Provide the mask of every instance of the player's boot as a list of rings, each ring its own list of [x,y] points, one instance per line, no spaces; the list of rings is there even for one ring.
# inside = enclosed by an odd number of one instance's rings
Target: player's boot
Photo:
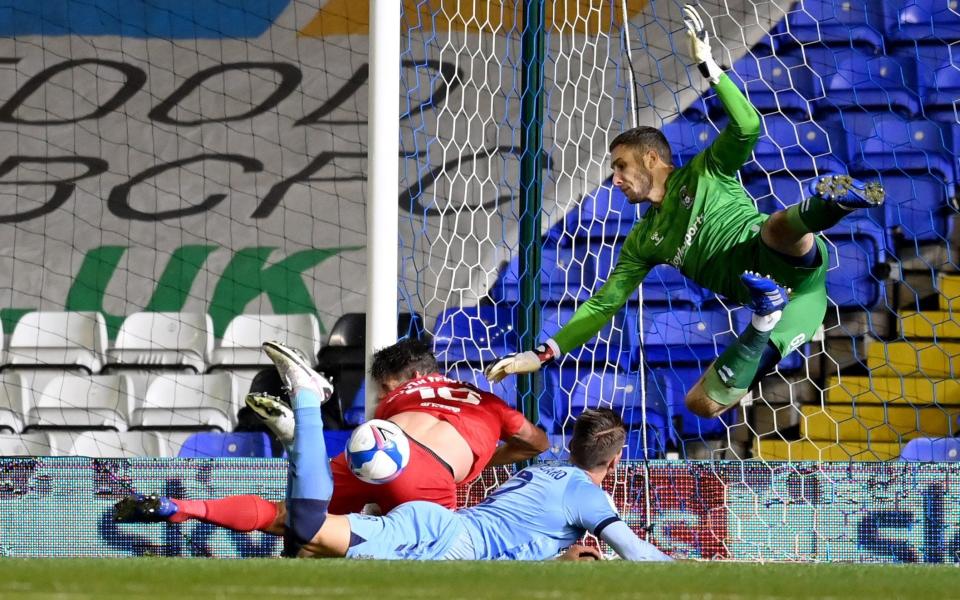
[[[158,522],[166,521],[178,511],[177,505],[166,497],[153,494],[149,495],[135,493],[118,501],[114,506],[114,522],[131,522],[135,523]]]
[[[302,353],[295,349],[274,341],[269,341],[261,345],[264,351],[277,367],[280,377],[291,396],[294,389],[300,387],[305,387],[313,389],[320,395],[321,404],[329,400],[334,391],[334,387],[329,380],[313,369]]]
[[[849,210],[864,208],[871,208],[881,206],[885,199],[885,193],[882,185],[877,182],[863,182],[846,175],[829,175],[814,179],[810,184],[810,193],[829,201],[834,202],[840,206]]]
[[[771,278],[747,271],[741,275],[741,280],[746,287],[752,300],[746,306],[757,315],[762,317],[770,315],[785,308],[789,302],[789,290],[779,285]]]
[[[271,431],[284,447],[289,447],[292,443],[294,438],[295,422],[293,410],[278,397],[264,393],[250,393],[245,396],[245,403]]]

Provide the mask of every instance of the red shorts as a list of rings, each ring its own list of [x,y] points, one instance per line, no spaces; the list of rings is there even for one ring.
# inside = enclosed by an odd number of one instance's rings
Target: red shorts
[[[451,509],[457,509],[456,483],[449,466],[421,444],[410,440],[410,458],[407,466],[397,478],[383,484],[372,484],[359,480],[348,468],[344,454],[339,455],[331,461],[334,489],[328,511],[332,514],[360,513],[367,503],[376,503],[384,514],[401,504],[416,500],[433,502]]]

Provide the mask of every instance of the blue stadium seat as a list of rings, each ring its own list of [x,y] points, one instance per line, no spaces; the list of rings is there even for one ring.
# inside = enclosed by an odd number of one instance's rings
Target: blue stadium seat
[[[273,457],[270,438],[266,433],[258,432],[235,432],[231,433],[209,432],[199,432],[190,436],[183,444],[178,455],[182,458],[210,458],[233,457]]]
[[[585,242],[548,236],[543,242],[541,253],[541,274],[540,297],[543,302],[555,302],[588,298],[594,285],[593,259],[589,257],[575,256],[575,245],[585,246]],[[488,292],[494,301],[518,302],[520,298],[519,257],[515,256],[504,266],[498,279]]]
[[[714,120],[715,125],[708,121],[690,121],[682,117],[678,118],[663,126],[662,131],[670,144],[674,157],[675,164],[679,166],[685,164],[697,154],[707,148],[726,124],[726,118]]]
[[[755,160],[747,163],[742,170],[746,173],[771,173],[786,171],[793,174],[843,171],[845,167],[845,148],[842,142],[842,136],[834,135],[830,129],[811,121],[796,122],[782,115],[768,115],[763,118],[763,134],[759,140],[754,151]]]
[[[659,402],[668,407],[670,419],[669,435],[672,442],[677,445],[681,440],[692,441],[703,439],[719,438],[726,435],[726,427],[735,417],[736,411],[730,411],[720,418],[706,419],[698,416],[687,410],[685,400],[687,392],[692,388],[702,375],[703,369],[708,368],[708,363],[704,362],[703,366],[655,368],[648,373],[646,383],[648,402]]]
[[[611,365],[599,370],[593,370],[564,359],[560,366],[549,366],[543,370],[543,392],[540,398],[540,423],[548,432],[559,433],[566,427],[569,432],[575,418],[586,408],[606,407],[622,414],[625,423],[629,426],[637,426],[643,422],[643,409],[639,373],[620,370]],[[665,427],[666,406],[647,399],[646,418],[648,426]]]
[[[949,233],[949,215],[951,210],[948,201],[948,186],[942,181],[931,175],[921,175],[907,176],[901,173],[880,173],[879,178],[886,190],[886,201],[884,207],[886,214],[886,223],[895,228],[905,239],[921,241],[945,241]]]
[[[830,50],[825,53],[808,50],[807,55],[813,67],[822,77],[826,96],[816,103],[818,111],[824,112],[853,107],[867,111],[894,112],[910,117],[923,114],[921,92],[931,84],[929,69],[919,69],[915,60],[902,57],[892,57],[864,53],[854,50]]]
[[[885,283],[877,273],[878,265],[886,261],[886,251],[887,237],[886,232],[877,225],[868,221],[859,220],[843,222],[826,232],[828,238],[835,247],[830,249],[830,263],[827,275],[827,289],[829,298],[840,308],[849,308],[872,309],[885,300]]]
[[[733,68],[728,72],[732,80],[745,91],[750,101],[761,113],[776,112],[810,114],[809,101],[823,96],[823,91],[820,81],[802,59],[795,56],[764,56],[759,58],[749,53],[734,64]]]
[[[562,222],[552,228],[548,234],[547,239],[558,239],[563,236],[578,238],[609,239],[626,236],[637,220],[637,207],[630,204],[619,188],[614,187],[610,178],[607,178],[595,189],[585,195],[574,209],[570,211]]]
[[[918,173],[935,175],[947,181],[953,190],[956,180],[953,142],[950,130],[928,120],[906,120],[893,115],[850,114],[843,117],[840,122],[846,131],[851,161],[850,170],[860,172],[878,172],[896,171],[902,173]]]
[[[449,364],[464,360],[476,362],[487,361],[507,353],[516,351],[519,341],[515,323],[515,314],[510,308],[486,305],[468,307],[450,306],[438,316],[434,330],[434,347],[439,362]]]
[[[696,363],[713,360],[732,338],[733,332],[728,311],[716,303],[699,304],[673,303],[669,305],[645,305],[641,321],[644,330],[642,348],[645,362],[650,365],[671,365],[683,363]],[[639,348],[630,364],[640,365]],[[635,306],[627,308],[635,314],[637,310]]]
[[[951,4],[948,0],[905,0],[899,9],[892,8],[888,25],[888,35],[895,40],[918,40],[929,41],[936,40],[946,42],[960,40],[960,15],[955,4]]]
[[[924,113],[933,120],[955,123],[957,119],[955,104],[960,95],[960,45],[935,44],[937,45],[921,45],[899,48],[896,52],[896,56],[917,61],[918,68],[925,76],[921,90],[923,98]]]
[[[599,333],[579,348],[572,350],[566,355],[569,359],[583,363],[611,363],[615,365],[628,365],[635,350],[639,343],[635,317],[630,311],[620,310],[613,318]],[[569,322],[575,311],[574,307],[567,305],[545,305],[542,310],[542,338],[553,337],[562,326]]]
[[[834,0],[800,0],[792,8],[778,30],[789,34],[784,36],[778,36],[783,43],[791,42],[805,44],[818,42],[835,45],[855,45],[868,44],[878,48],[883,48],[883,32],[885,21],[883,0],[845,0],[841,2]]]
[[[901,450],[900,460],[908,462],[955,462],[960,461],[960,438],[918,438],[909,441]]]

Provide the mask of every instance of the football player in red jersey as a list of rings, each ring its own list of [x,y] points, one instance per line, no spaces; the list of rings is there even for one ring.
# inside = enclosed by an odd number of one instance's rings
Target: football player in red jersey
[[[429,343],[408,338],[375,353],[371,374],[380,388],[375,417],[395,422],[410,439],[410,461],[397,479],[381,484],[366,483],[354,476],[347,466],[345,455],[341,454],[330,462],[336,488],[328,509],[333,515],[359,512],[368,504],[376,504],[384,514],[403,503],[415,500],[431,501],[451,509],[456,508],[456,488],[475,480],[485,467],[510,464],[537,456],[549,447],[545,433],[498,397],[468,384],[450,379],[439,373],[439,367]],[[115,520],[122,522],[167,521],[182,522],[192,518],[238,531],[259,530],[283,536],[286,511],[284,501],[274,502],[252,495],[235,496],[214,500],[182,500],[153,495],[134,494],[118,502],[115,508]],[[282,403],[277,399],[260,397],[247,400],[260,403],[258,413],[285,416]],[[306,362],[297,352],[269,341],[265,346],[269,351],[285,353],[291,359]],[[288,448],[293,439],[275,419],[268,421]],[[318,388],[332,391],[332,387],[325,380],[318,382]],[[272,411],[264,411],[264,403],[272,403]]]

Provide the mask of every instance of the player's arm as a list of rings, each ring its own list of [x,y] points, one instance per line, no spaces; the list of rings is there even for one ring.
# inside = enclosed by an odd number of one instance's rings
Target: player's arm
[[[550,445],[546,433],[525,418],[523,423],[518,431],[499,446],[489,461],[488,466],[496,466],[512,464],[535,457],[546,451]]]
[[[568,516],[569,523],[585,530],[606,542],[622,559],[634,561],[669,561],[674,560],[651,544],[639,538],[620,518],[609,495],[596,485],[579,483],[568,486],[563,499]]]
[[[615,267],[604,285],[576,311],[569,321],[556,334],[534,350],[508,355],[497,360],[484,371],[491,382],[499,382],[508,375],[533,372],[567,352],[580,346],[597,334],[624,304],[650,270],[648,262],[637,256],[630,250],[632,238],[628,238],[622,249]]]
[[[729,123],[704,153],[707,166],[714,171],[732,176],[748,160],[760,134],[760,117],[756,110],[719,66],[713,58],[708,35],[699,12],[690,4],[683,8],[686,29],[691,46],[691,53],[701,74],[709,80],[729,117]]]

